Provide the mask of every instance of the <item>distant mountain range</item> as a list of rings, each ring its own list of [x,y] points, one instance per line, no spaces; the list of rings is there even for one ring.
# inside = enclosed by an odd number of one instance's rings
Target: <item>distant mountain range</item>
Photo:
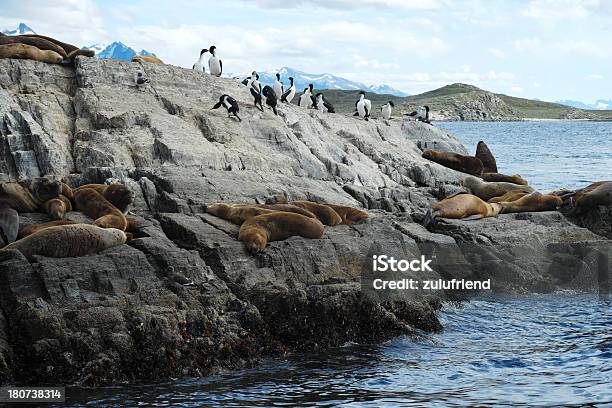
[[[24,23],[19,23],[18,27],[16,29],[12,30],[7,29],[2,31],[3,34],[8,35],[17,35],[32,34],[36,34],[36,32]]]
[[[110,44],[106,45],[102,44],[95,44],[90,46],[84,47],[95,51],[97,57],[102,58],[106,58],[119,60],[130,61],[134,55],[151,55],[155,56],[155,54],[145,50],[141,50],[140,52],[137,52],[132,48],[118,41],[115,41]]]
[[[600,99],[595,102],[595,104],[587,104],[579,101],[573,100],[562,100],[555,102],[557,103],[581,109],[590,110],[612,110],[612,100],[606,100]]]

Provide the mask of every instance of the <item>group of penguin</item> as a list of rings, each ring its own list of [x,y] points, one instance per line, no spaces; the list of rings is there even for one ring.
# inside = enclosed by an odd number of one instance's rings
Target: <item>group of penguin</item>
[[[293,77],[289,77],[290,84],[289,88],[285,90],[279,73],[276,74],[276,79],[273,87],[266,85],[262,89],[258,73],[254,70],[249,77],[243,80],[242,84],[246,85],[254,99],[254,106],[264,112],[264,103],[272,109],[277,116],[278,94],[281,102],[291,103],[296,94],[296,89]],[[313,108],[326,113],[336,113],[333,105],[327,101],[322,93],[313,94],[314,85],[310,83],[299,98],[298,105],[303,108]],[[199,58],[193,66],[195,71],[206,73],[204,62],[207,53],[210,53],[208,64],[210,74],[219,77],[222,73],[222,62],[216,53],[216,48],[213,44],[209,49],[202,49]],[[371,114],[371,101],[365,97],[366,93],[360,90],[358,99],[355,103],[355,110],[353,115],[368,121]],[[229,117],[233,114],[240,122],[238,102],[232,97],[224,93],[212,109],[217,109],[222,106],[226,108]],[[407,115],[418,121],[429,123],[429,107],[425,106]],[[390,120],[394,106],[393,101],[389,101],[380,107],[382,118]]]

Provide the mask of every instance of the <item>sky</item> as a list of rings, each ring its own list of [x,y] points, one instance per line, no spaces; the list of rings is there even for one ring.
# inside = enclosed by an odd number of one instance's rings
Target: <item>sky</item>
[[[82,46],[120,41],[137,50],[144,49],[155,53],[167,63],[190,68],[199,55],[200,49],[215,45],[226,72],[245,73],[254,70],[271,70],[286,66],[310,73],[330,73],[368,84],[388,84],[412,95],[456,82],[468,83],[495,92],[550,101],[569,99],[592,103],[599,99],[612,99],[612,0],[294,0],[198,0],[157,1],[153,0],[60,0],[46,1],[24,0],[0,0],[0,29],[14,28],[20,22],[25,22],[37,32]]]

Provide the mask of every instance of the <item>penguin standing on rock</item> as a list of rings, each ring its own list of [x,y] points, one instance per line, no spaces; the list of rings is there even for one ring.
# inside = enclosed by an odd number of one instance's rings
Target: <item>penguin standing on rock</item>
[[[365,92],[361,91],[359,93],[359,99],[356,101],[355,106],[356,109],[353,116],[358,116],[368,121],[371,113],[371,101],[365,98]]]
[[[134,80],[136,85],[138,89],[140,89],[148,84],[150,84],[150,79],[146,78],[141,71],[138,71],[135,75]]]
[[[211,109],[217,109],[221,106],[225,107],[228,113],[228,118],[232,114],[241,122],[241,118],[238,116],[239,108],[238,104],[236,100],[230,96],[225,94],[220,97],[218,102]]]
[[[278,115],[276,107],[278,102],[278,100],[275,92],[271,86],[267,85],[263,88],[262,92],[264,96],[266,99],[266,105],[268,105],[273,111],[275,115]]]
[[[294,84],[294,80],[293,77],[289,77],[290,85],[290,87],[283,93],[281,97],[281,101],[284,102],[291,103],[292,100],[295,95],[296,91],[296,88]]]
[[[208,61],[209,68],[210,72],[210,74],[215,76],[220,77],[222,73],[222,62],[218,57],[216,54],[216,46],[212,45],[209,49],[211,56]]]
[[[310,87],[304,89],[304,93],[300,96],[299,102],[299,106],[307,109],[312,106],[312,96],[311,92]]]
[[[261,85],[259,81],[259,76],[254,70],[251,76],[247,85],[249,89],[251,94],[254,98],[254,106],[259,108],[262,112],[264,111],[262,101]]]
[[[429,119],[429,113],[430,109],[429,106],[425,105],[426,106],[419,107],[414,111],[406,115],[410,117],[414,118],[415,121],[420,121],[428,124],[432,124],[431,123]]]
[[[382,105],[381,106],[381,113],[384,118],[388,120],[390,119],[392,114],[392,110],[394,106],[394,104],[392,101],[388,101],[386,104]]]
[[[311,83],[309,86],[311,102],[311,107],[314,109],[316,109],[316,98],[314,92],[314,85]]]
[[[202,49],[198,60],[193,66],[193,70],[204,73],[206,72],[204,63],[205,55],[208,51],[207,49]]]
[[[275,82],[273,86],[273,89],[277,97],[282,97],[282,96],[284,92],[284,88],[283,84],[280,80],[280,74],[278,73],[276,73],[276,78]]]
[[[315,106],[319,111],[324,112],[331,113],[335,113],[335,111],[333,105],[326,101],[323,94],[319,92],[316,96],[316,101]]]

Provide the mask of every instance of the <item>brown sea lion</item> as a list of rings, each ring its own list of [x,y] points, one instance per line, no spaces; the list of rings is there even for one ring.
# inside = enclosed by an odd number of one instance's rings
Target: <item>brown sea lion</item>
[[[160,59],[154,56],[150,55],[144,55],[140,56],[136,55],[132,57],[132,62],[144,62],[151,63],[164,64],[164,62]]]
[[[3,206],[0,209],[0,248],[13,242],[16,240],[18,234],[19,222],[19,217],[17,211],[9,207]]]
[[[448,198],[433,203],[431,208],[427,213],[423,221],[423,225],[427,227],[435,225],[436,219],[439,218],[461,219],[468,220],[475,220],[488,217],[493,217],[499,214],[502,208],[501,205],[496,203],[492,204],[487,203],[475,195],[466,193],[460,193]]]
[[[71,200],[62,194],[57,198],[46,201],[43,205],[45,212],[50,215],[53,220],[59,220],[63,219],[66,213],[72,211],[72,205]]]
[[[340,205],[330,204],[326,204],[339,214],[342,220],[342,224],[349,225],[362,222],[368,219],[369,216],[367,212],[352,207]]]
[[[125,214],[118,209],[95,190],[86,188],[77,190],[74,195],[74,199],[76,210],[81,212],[93,219],[95,225],[105,228],[114,228],[125,231],[128,224]]]
[[[599,205],[607,205],[612,204],[612,181],[601,181],[592,184],[565,197],[563,211],[569,215],[579,215],[584,213]]]
[[[67,58],[67,53],[63,48],[56,44],[52,42],[42,38],[17,35],[15,36],[8,36],[0,38],[0,45],[13,44],[23,44],[33,46],[41,50],[50,50],[55,52],[62,56],[62,58]]]
[[[338,225],[342,223],[342,219],[340,215],[330,207],[328,205],[322,204],[317,203],[309,201],[293,201],[289,203],[293,205],[307,210],[314,214],[322,223],[329,226],[333,226]]]
[[[479,158],[470,156],[466,156],[451,152],[444,152],[433,150],[425,150],[422,154],[423,158],[433,161],[443,166],[465,173],[478,176],[482,175],[483,169],[483,165]]]
[[[134,201],[134,193],[130,188],[123,184],[88,184],[79,187],[73,191],[75,193],[82,189],[92,189],[104,196],[104,198],[125,214],[128,212]]]
[[[59,64],[63,61],[63,57],[59,54],[53,51],[47,50],[41,50],[36,47],[29,45],[19,43],[17,44],[12,44],[0,45],[0,58],[19,59],[26,59],[55,64]]]
[[[22,36],[29,37],[34,37],[43,39],[52,42],[57,45],[63,48],[64,50],[67,54],[74,51],[79,49],[80,48],[76,46],[68,43],[63,42],[51,37],[35,34],[26,34]]]
[[[481,177],[484,181],[491,182],[507,182],[516,184],[521,185],[528,185],[528,182],[518,174],[515,174],[511,176],[505,175],[500,173],[496,173],[484,172]]]
[[[111,228],[107,229],[93,225],[83,224],[63,225],[50,227],[17,241],[0,250],[0,254],[6,255],[11,251],[16,250],[22,253],[26,258],[31,260],[34,255],[58,258],[71,257],[76,257],[94,254],[112,247],[124,244],[128,238],[123,231]]]
[[[69,53],[65,59],[69,61],[74,61],[74,60],[77,56],[94,57],[95,55],[95,51],[86,49],[78,49]]]
[[[45,202],[54,198],[58,198],[62,191],[62,183],[43,177],[38,177],[30,180],[14,183],[16,182],[0,183],[0,206],[7,206],[15,209],[18,213],[37,212],[45,211],[42,207]]]
[[[73,191],[71,187],[64,183],[62,183],[62,193],[60,193],[70,200],[72,200],[74,199],[74,195]]]
[[[501,196],[495,197],[492,198],[488,200],[489,203],[510,202],[517,200],[526,195],[530,193],[528,193],[523,191],[513,190],[515,191],[509,191]]]
[[[315,214],[310,211],[300,207],[290,204],[282,204],[258,204],[255,206],[262,208],[278,211],[287,212],[297,213],[305,216],[311,218],[317,218]]]
[[[537,212],[544,211],[550,211],[559,209],[564,201],[560,197],[553,195],[547,195],[537,192],[533,192],[511,202],[501,202],[497,203],[502,207],[501,213]]]
[[[256,216],[264,214],[269,214],[277,211],[274,210],[262,208],[255,205],[234,205],[223,203],[216,203],[206,207],[206,212],[217,217],[224,219],[238,225],[242,225],[247,220]]]
[[[516,190],[530,193],[534,191],[530,186],[519,185],[511,183],[501,182],[486,182],[474,176],[467,176],[462,181],[462,185],[468,188],[471,192],[473,194],[486,201],[490,200],[491,198],[500,196],[510,191]]]
[[[497,168],[496,161],[492,153],[484,141],[479,141],[477,145],[475,157],[480,159],[483,164],[483,173],[496,173],[498,172]],[[493,181],[498,181],[496,180],[490,180]]]
[[[24,238],[37,232],[50,227],[65,225],[73,225],[78,223],[70,220],[56,220],[50,222],[39,224],[31,224],[21,229],[17,237],[19,239]]]
[[[319,239],[323,237],[324,231],[324,226],[319,220],[306,217],[300,214],[284,212],[274,212],[270,214],[260,215],[249,219],[243,223],[240,229],[238,239],[244,242],[249,252],[254,253],[260,252],[264,250],[268,242],[273,241],[283,240],[292,236],[301,236],[305,238]]]

